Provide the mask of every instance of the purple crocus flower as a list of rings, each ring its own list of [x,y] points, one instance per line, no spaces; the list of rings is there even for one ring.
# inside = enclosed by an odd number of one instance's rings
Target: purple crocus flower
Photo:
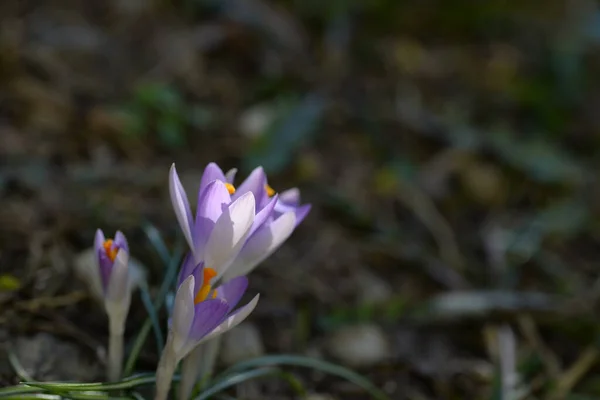
[[[232,199],[231,195],[235,193],[235,188],[229,182],[219,167],[214,164],[209,164],[205,170],[201,180],[195,217],[193,217],[188,199],[178,176],[174,164],[171,168],[169,179],[169,184],[171,199],[179,224],[189,245],[196,264],[202,262],[220,274],[230,265],[240,251],[252,229],[255,219],[255,199],[252,191]]]
[[[300,204],[300,191],[296,188],[289,189],[278,195],[268,184],[266,175],[262,167],[255,168],[244,182],[238,188],[232,198],[242,197],[248,192],[252,193],[256,201],[258,213],[255,218],[255,222],[243,248],[225,274],[225,280],[248,273],[280,247],[307,215],[311,208],[310,204]],[[231,179],[228,183],[232,184],[234,174],[228,174]],[[258,216],[263,213],[262,217]]]
[[[215,270],[200,263],[193,270],[180,284],[176,294],[172,315],[169,342],[177,363],[194,349],[198,345],[233,328],[245,319],[254,310],[260,295],[256,295],[252,301],[235,311],[234,310],[247,288],[248,284],[247,277],[241,276],[233,279],[214,289],[210,281],[218,275]]]
[[[102,230],[98,229],[95,236],[94,245],[96,260],[105,299],[112,302],[120,302],[130,293],[130,288],[128,272],[129,250],[126,238],[120,230],[116,232],[114,239],[106,239]]]

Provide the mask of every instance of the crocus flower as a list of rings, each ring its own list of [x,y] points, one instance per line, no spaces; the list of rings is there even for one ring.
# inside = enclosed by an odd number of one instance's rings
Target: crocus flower
[[[189,276],[183,280],[177,291],[174,303],[172,318],[171,329],[173,336],[173,347],[179,361],[199,344],[225,332],[237,325],[245,319],[255,307],[259,298],[257,294],[252,301],[234,312],[235,308],[248,287],[248,279],[243,276],[235,278],[213,289],[210,281],[218,275],[214,269],[199,264]]]
[[[212,182],[216,180],[224,182],[230,190],[232,200],[236,201],[251,193],[255,201],[255,214],[253,223],[247,236],[246,242],[230,267],[222,271],[224,287],[248,273],[278,248],[291,234],[296,226],[303,220],[310,210],[310,205],[300,205],[299,189],[291,189],[278,195],[268,184],[266,176],[262,168],[256,168],[242,184],[236,190],[233,185],[237,170],[233,169],[225,173],[214,163],[211,163],[205,168],[200,185],[200,193]],[[179,399],[188,399],[199,376],[205,376],[212,371],[219,347],[220,341],[218,337],[197,347],[185,358],[182,368],[182,378],[179,388]],[[195,267],[192,257],[188,256],[181,269],[179,278],[180,284],[190,275]]]
[[[258,211],[254,224],[243,248],[225,274],[225,280],[248,273],[280,247],[307,215],[311,208],[310,204],[300,204],[300,192],[296,187],[277,194],[268,184],[266,175],[261,167],[254,169],[244,182],[239,186],[232,199],[244,196],[249,192],[255,197]],[[228,174],[231,180],[227,182],[232,184],[233,175]],[[260,213],[264,213],[264,217],[258,218]]]
[[[129,251],[126,238],[120,231],[116,232],[114,239],[106,239],[102,231],[98,229],[95,236],[94,248],[98,270],[104,296],[104,305],[109,321],[109,338],[107,372],[109,380],[118,380],[121,374],[123,354],[123,338],[125,327],[125,322],[130,308],[132,287],[128,271]]]
[[[101,280],[105,303],[111,303],[112,307],[129,308],[130,287],[128,271],[129,251],[127,240],[121,231],[116,232],[114,239],[106,239],[102,230],[98,229],[95,236],[94,247],[97,265]]]
[[[195,218],[193,218],[188,199],[178,176],[174,164],[171,168],[169,179],[169,184],[171,199],[177,219],[192,252],[193,258],[196,264],[202,262],[220,274],[228,267],[240,251],[252,229],[255,219],[255,199],[252,192],[248,192],[232,200],[231,195],[235,193],[235,188],[229,183],[220,169],[213,164],[206,168],[201,181]]]
[[[215,270],[200,263],[193,270],[179,285],[174,302],[167,343],[157,370],[157,388],[156,399],[161,400],[167,397],[173,373],[178,363],[200,344],[231,329],[243,321],[255,308],[259,298],[258,294],[249,303],[234,311],[238,303],[245,292],[248,285],[247,277],[237,277],[213,290],[211,280],[218,276]],[[190,263],[192,259],[189,255],[184,264]]]

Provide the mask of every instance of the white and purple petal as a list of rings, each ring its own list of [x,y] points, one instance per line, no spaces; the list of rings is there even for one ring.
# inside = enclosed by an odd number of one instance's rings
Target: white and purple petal
[[[237,276],[245,275],[251,271],[261,262],[278,249],[281,245],[291,234],[295,227],[295,212],[289,212],[280,216],[269,224],[265,224],[250,237],[234,262],[227,271],[224,278],[224,282]]]
[[[190,205],[187,196],[176,171],[175,164],[172,164],[169,175],[169,190],[172,204],[179,224],[186,240],[191,249],[193,249],[194,244],[192,236],[192,230],[193,222]]]
[[[240,197],[244,194],[248,192],[252,192],[254,196],[256,201],[257,207],[263,203],[263,199],[268,196],[266,192],[265,186],[267,183],[266,176],[262,167],[256,167],[250,174],[238,187],[235,194],[233,196],[234,200]]]
[[[247,277],[243,276],[239,276],[225,283],[218,287],[217,292],[217,297],[222,299],[226,301],[229,307],[229,312],[233,311],[244,294],[248,286],[248,281]]]
[[[271,198],[271,199],[267,205],[265,206],[255,215],[253,224],[248,236],[249,238],[257,230],[267,222],[272,215],[278,200],[278,196],[276,195]]]
[[[197,341],[201,339],[209,333],[216,327],[223,322],[227,315],[229,308],[226,302],[221,299],[211,299],[200,302],[194,306],[194,319],[188,336],[190,341]]]
[[[186,255],[181,265],[178,277],[178,282],[177,286],[181,285],[181,284],[188,276],[192,274],[192,273],[199,264],[195,262],[192,252],[190,250]]]
[[[226,182],[233,185],[234,183],[237,172],[237,170],[236,168],[232,168],[225,174]]]
[[[287,204],[294,206],[298,206],[300,203],[300,190],[297,188],[291,188],[289,189],[279,193],[279,199],[282,203]]]
[[[117,249],[125,249],[129,254],[129,248],[127,240],[125,236],[121,231],[117,231],[114,238],[113,244],[115,245]]]
[[[296,227],[303,221],[310,211],[312,206],[308,204],[297,206],[279,201],[275,206],[275,214],[278,216],[288,212],[294,212],[296,217]]]
[[[228,315],[227,318],[207,335],[202,338],[197,344],[204,342],[224,333],[233,328],[245,320],[248,316],[255,308],[258,302],[260,296],[258,293],[249,303],[237,310],[233,313]]]
[[[227,182],[227,179],[222,170],[215,162],[210,162],[205,168],[202,176],[198,193],[199,196],[210,183],[216,180],[219,180],[223,182]]]
[[[173,307],[173,312],[171,320],[171,329],[173,333],[173,344],[175,352],[178,353],[183,349],[188,341],[188,339],[191,327],[194,320],[195,313],[194,300],[195,294],[194,290],[195,284],[195,280],[193,276],[189,275],[178,288],[176,294]]]
[[[129,301],[128,297],[131,295],[131,286],[128,268],[129,260],[129,252],[124,248],[118,249],[118,251],[111,269],[106,290],[106,299],[113,302],[120,303],[122,307],[126,308],[126,312],[129,307]]]
[[[251,192],[247,192],[235,201],[221,214],[214,227],[206,244],[206,248],[204,254],[204,261],[206,266],[215,270],[220,276],[226,268],[230,265],[243,246],[247,238],[253,223],[255,214],[255,204],[254,197]]]
[[[208,184],[200,196],[198,203],[198,207],[196,211],[196,218],[193,230],[193,241],[194,245],[193,249],[196,262],[201,262],[204,258],[205,247],[215,225],[215,224],[224,211],[231,202],[231,198],[227,189],[223,181],[215,180]]]

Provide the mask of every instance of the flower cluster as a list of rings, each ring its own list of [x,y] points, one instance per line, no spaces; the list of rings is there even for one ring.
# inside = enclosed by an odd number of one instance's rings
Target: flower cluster
[[[233,328],[245,319],[255,308],[259,298],[258,294],[248,303],[236,309],[248,286],[247,274],[272,253],[287,239],[310,210],[310,205],[300,205],[299,189],[291,189],[279,194],[272,189],[262,168],[256,168],[236,189],[234,185],[236,169],[225,173],[216,164],[212,163],[205,168],[201,179],[195,215],[193,215],[187,195],[173,164],[169,176],[169,190],[175,214],[190,250],[181,267],[166,346],[157,371],[157,400],[167,398],[173,372],[179,362],[201,344]]]
[[[236,189],[234,185],[236,169],[225,173],[212,162],[204,170],[199,187],[197,204],[194,215],[184,188],[173,164],[169,176],[169,190],[176,217],[188,245],[189,249],[180,269],[175,298],[169,321],[169,335],[157,370],[156,399],[162,400],[167,398],[175,368],[182,359],[196,360],[188,356],[195,348],[231,329],[244,320],[257,305],[259,294],[243,306],[237,307],[248,287],[247,274],[278,248],[292,233],[309,212],[311,205],[301,205],[299,190],[295,188],[279,193],[272,189],[262,168],[256,168]],[[108,371],[109,379],[116,380],[120,377],[123,354],[123,337],[125,322],[129,309],[133,287],[129,265],[129,246],[123,233],[117,231],[113,239],[107,239],[99,229],[94,242],[95,275],[101,284],[105,308],[109,318],[110,332]],[[184,364],[180,398],[187,398],[198,374],[194,361]]]

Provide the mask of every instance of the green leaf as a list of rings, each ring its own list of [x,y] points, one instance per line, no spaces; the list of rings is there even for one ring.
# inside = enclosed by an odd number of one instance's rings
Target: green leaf
[[[345,379],[366,390],[374,399],[381,400],[389,400],[389,397],[366,378],[359,374],[344,367],[321,360],[301,356],[291,355],[272,355],[258,358],[238,363],[220,375],[226,377],[237,372],[253,368],[285,365],[297,367],[311,368],[317,370]]]
[[[0,399],[5,400],[63,400],[62,396],[50,394],[37,394],[24,394],[6,396],[0,395]]]
[[[225,378],[219,380],[213,385],[206,390],[193,400],[204,400],[208,399],[212,396],[229,388],[250,380],[270,376],[278,376],[283,378],[292,383],[292,386],[297,392],[304,393],[304,389],[293,376],[276,368],[261,368],[257,369],[253,369],[249,371],[233,373]]]
[[[4,399],[8,397],[11,398],[15,398],[12,396],[34,393],[39,391],[39,389],[35,387],[26,386],[26,385],[21,384],[19,385],[2,388],[0,388],[0,399]]]
[[[141,299],[145,308],[148,313],[148,317],[150,320],[155,336],[156,341],[158,348],[158,354],[162,353],[162,345],[164,342],[163,334],[161,329],[157,311],[154,306],[152,302],[147,284],[144,280],[140,286],[140,293]]]
[[[121,390],[131,389],[137,387],[150,385],[155,383],[155,372],[149,373],[137,374],[129,377],[117,382],[103,383],[82,383],[60,382],[24,382],[23,384],[35,388],[39,388],[54,392],[75,392],[98,391]],[[175,376],[173,381],[178,381],[180,376]]]

